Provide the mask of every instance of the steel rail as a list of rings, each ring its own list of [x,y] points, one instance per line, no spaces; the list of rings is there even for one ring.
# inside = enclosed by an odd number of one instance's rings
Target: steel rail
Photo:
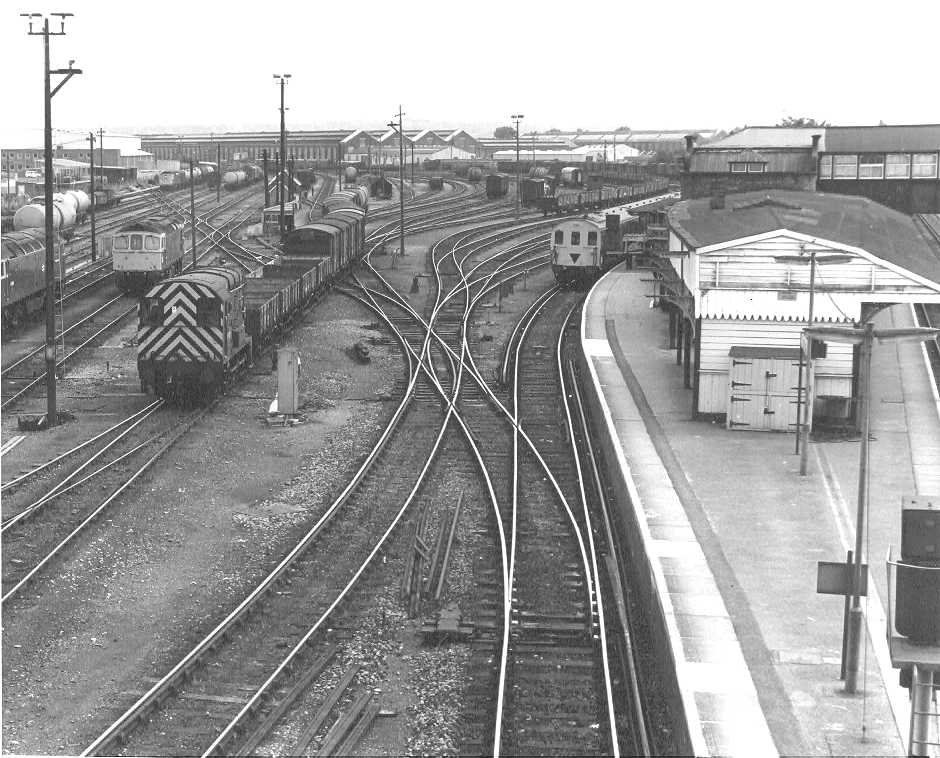
[[[186,423],[122,484],[97,507],[11,589],[0,599],[0,605],[6,602],[24,586],[56,555],[77,535],[140,476],[145,472],[181,437],[200,419],[209,412],[210,408],[205,408],[192,419]]]
[[[96,452],[77,468],[57,483],[47,493],[12,517],[3,522],[0,526],[0,534],[4,533],[10,528],[24,519],[32,515],[63,492],[66,485],[138,426],[162,407],[163,401],[153,404],[150,410],[142,414],[135,414],[139,417]]]
[[[110,433],[154,407],[164,403],[163,399],[159,399],[123,420],[85,441],[50,460],[18,476],[0,487],[0,493],[22,482],[48,467],[71,455]]]
[[[413,371],[403,398],[375,446],[339,495],[312,527],[278,564],[233,610],[166,674],[146,692],[82,752],[82,756],[95,755],[130,728],[150,710],[158,705],[163,696],[167,692],[196,665],[203,654],[220,642],[229,629],[245,616],[258,599],[268,591],[288,568],[313,542],[358,486],[384,447],[400,421],[410,401],[419,372]]]
[[[582,474],[581,457],[578,451],[571,412],[572,402],[577,412],[581,435],[587,449],[585,458],[589,462],[591,475],[598,501],[598,509],[601,513],[605,537],[612,564],[615,569],[621,565],[609,507],[590,435],[590,429],[573,364],[568,360],[568,373],[571,393],[565,392],[565,409],[573,453],[578,467],[581,496],[587,510],[587,503]],[[641,754],[645,757],[652,755],[649,736],[650,732],[640,687],[636,661],[636,651],[633,643],[632,624],[624,603],[618,600],[614,603],[623,637],[627,667],[628,689],[634,700],[634,707],[631,711]],[[625,597],[619,573],[615,570],[608,572],[616,600]]]

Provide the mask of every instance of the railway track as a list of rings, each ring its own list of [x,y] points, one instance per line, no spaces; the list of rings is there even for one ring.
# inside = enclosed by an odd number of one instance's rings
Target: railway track
[[[42,494],[19,499],[16,492],[5,496],[7,508],[0,531],[3,540],[2,591],[0,602],[4,604],[6,614],[10,613],[9,601],[48,570],[54,559],[84,533],[91,524],[198,422],[211,410],[211,406],[187,414],[165,407],[164,401],[156,401],[120,423],[111,438],[103,437],[99,448]],[[12,486],[23,485],[25,477]]]
[[[57,369],[62,370],[106,335],[121,327],[137,308],[136,299],[129,295],[104,293],[106,300],[95,304],[90,313],[68,313],[69,326],[59,330],[56,341],[61,353],[56,362]],[[234,259],[237,251],[244,251],[238,259],[243,267],[250,270],[271,259],[269,251],[252,250],[231,239],[231,232],[246,221],[252,211],[238,208],[252,198],[252,194],[239,194],[203,217],[198,217],[197,230],[201,237],[197,242],[197,259],[205,259],[218,248]],[[8,345],[4,350],[5,365],[0,373],[2,380],[2,401],[0,408],[9,408],[45,381],[45,343],[24,341]],[[224,213],[228,215],[213,224],[210,219]],[[184,271],[192,265],[191,261],[184,266]],[[253,266],[244,261],[253,260]]]

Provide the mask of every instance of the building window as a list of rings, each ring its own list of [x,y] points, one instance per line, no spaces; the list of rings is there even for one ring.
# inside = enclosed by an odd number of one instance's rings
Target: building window
[[[912,178],[937,178],[938,174],[938,155],[934,153],[926,154],[913,154]]]
[[[571,245],[576,246],[580,245],[580,232],[576,231],[571,232]]]
[[[910,177],[910,160],[911,156],[908,154],[888,154],[886,157],[885,178],[890,179],[906,179]]]
[[[884,179],[884,155],[878,154],[862,154],[859,159],[859,179]]]
[[[745,173],[747,168],[747,164],[743,162],[730,162],[730,169],[731,173]]]
[[[819,179],[824,180],[828,180],[832,178],[833,163],[833,159],[831,155],[824,155],[820,157],[819,164]]]
[[[835,155],[833,158],[833,179],[851,179],[853,180],[858,178],[858,155]]]
[[[587,235],[587,245],[592,246],[597,246],[597,231],[590,231]]]
[[[765,163],[761,163],[749,162],[747,165],[747,173],[762,173],[765,171],[766,165]]]

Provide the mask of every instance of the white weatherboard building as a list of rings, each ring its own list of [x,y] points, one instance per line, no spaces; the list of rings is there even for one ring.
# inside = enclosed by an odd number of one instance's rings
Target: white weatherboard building
[[[808,325],[811,258],[816,253],[813,324],[846,325],[865,320],[879,308],[898,303],[940,302],[940,250],[922,234],[910,217],[863,198],[801,191],[768,190],[678,202],[669,212],[669,258],[658,263],[665,299],[678,315],[680,333],[687,335],[685,360],[692,373],[694,414],[724,414],[731,429],[796,430],[801,331]],[[816,414],[840,405],[850,413],[857,359],[850,344],[827,343],[825,355],[814,360],[811,391]]]

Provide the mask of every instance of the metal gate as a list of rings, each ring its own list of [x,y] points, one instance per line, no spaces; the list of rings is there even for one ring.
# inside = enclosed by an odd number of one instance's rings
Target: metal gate
[[[795,431],[797,427],[797,407],[800,357],[798,348],[732,346],[729,355],[729,385],[727,421],[727,429],[763,431]]]

